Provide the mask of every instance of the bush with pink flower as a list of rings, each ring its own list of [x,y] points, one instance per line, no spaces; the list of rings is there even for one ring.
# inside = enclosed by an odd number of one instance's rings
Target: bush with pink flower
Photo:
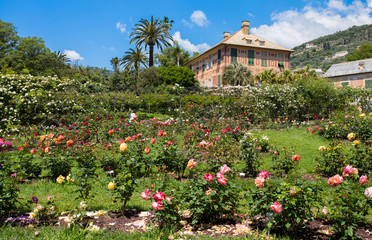
[[[270,173],[263,169],[254,180],[255,186],[251,188],[249,194],[246,195],[249,204],[250,214],[251,217],[261,216],[268,217],[268,219],[262,218],[254,218],[259,222],[263,223],[266,222],[266,227],[283,233],[287,231],[292,231],[296,232],[305,226],[306,220],[311,220],[313,216],[312,210],[318,203],[318,189],[315,183],[311,181],[304,180],[298,177],[289,175],[287,178],[275,179],[270,179]]]
[[[371,184],[367,174],[359,177],[357,168],[355,168],[351,165],[345,165],[343,169],[343,176],[337,175],[333,176],[328,179],[328,185],[333,189],[329,189],[331,192],[331,199],[323,202],[325,207],[326,207],[327,211],[326,217],[334,229],[335,235],[338,239],[358,239],[356,230],[359,225],[366,222],[366,215],[368,215],[368,211],[372,208],[372,191],[367,187]]]
[[[182,195],[182,204],[187,210],[191,212],[190,223],[194,224],[202,222],[213,222],[218,220],[224,215],[230,215],[234,213],[238,206],[238,193],[235,185],[228,177],[230,174],[230,168],[226,165],[220,166],[220,172],[214,173],[209,173],[205,174],[201,177],[189,180],[187,184],[183,188]]]

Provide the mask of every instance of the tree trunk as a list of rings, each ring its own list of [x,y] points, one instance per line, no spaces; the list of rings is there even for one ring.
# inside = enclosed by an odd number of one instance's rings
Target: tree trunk
[[[154,46],[155,45],[151,44],[149,46],[149,67],[152,67],[153,65],[153,54]]]

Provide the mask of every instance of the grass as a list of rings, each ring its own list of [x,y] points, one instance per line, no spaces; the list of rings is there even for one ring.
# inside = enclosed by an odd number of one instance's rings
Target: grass
[[[274,146],[275,146],[280,150],[285,146],[288,150],[291,146],[296,154],[301,156],[301,160],[299,164],[299,170],[301,174],[311,174],[315,173],[316,165],[315,159],[319,154],[318,147],[322,145],[327,146],[331,142],[318,135],[305,132],[307,131],[303,128],[291,128],[279,131],[275,130],[266,130],[260,131],[260,133],[269,137],[269,143]],[[264,169],[271,169],[272,167],[271,158],[266,156],[264,159]]]

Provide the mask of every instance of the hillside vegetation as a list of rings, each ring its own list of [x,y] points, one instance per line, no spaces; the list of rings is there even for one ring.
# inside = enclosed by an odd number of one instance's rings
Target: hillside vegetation
[[[372,24],[367,25],[359,26],[354,26],[346,30],[337,32],[333,34],[327,35],[302,44],[294,48],[295,52],[291,55],[291,65],[292,69],[302,68],[309,65],[313,68],[320,68],[325,72],[332,64],[346,61],[346,56],[341,56],[336,58],[331,58],[340,52],[347,51],[349,55],[351,52],[355,51],[357,47],[364,43],[372,43],[371,32],[372,34]],[[312,44],[315,46],[311,48],[306,48],[306,44]],[[328,57],[333,59],[325,59]]]

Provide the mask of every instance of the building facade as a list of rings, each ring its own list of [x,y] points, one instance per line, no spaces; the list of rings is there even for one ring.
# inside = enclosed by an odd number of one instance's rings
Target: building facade
[[[323,76],[333,81],[336,87],[345,86],[359,87],[366,88],[372,88],[372,59],[366,59],[362,60],[333,64]]]
[[[224,34],[224,39],[220,42],[203,53],[187,62],[186,65],[188,68],[196,73],[195,77],[199,82],[201,86],[211,87],[214,86],[222,86],[222,77],[226,66],[236,63],[241,63],[249,68],[253,75],[264,71],[264,69],[272,69],[277,72],[290,68],[290,53],[294,51],[249,33],[249,21],[242,21],[242,29],[232,35],[226,31]]]

